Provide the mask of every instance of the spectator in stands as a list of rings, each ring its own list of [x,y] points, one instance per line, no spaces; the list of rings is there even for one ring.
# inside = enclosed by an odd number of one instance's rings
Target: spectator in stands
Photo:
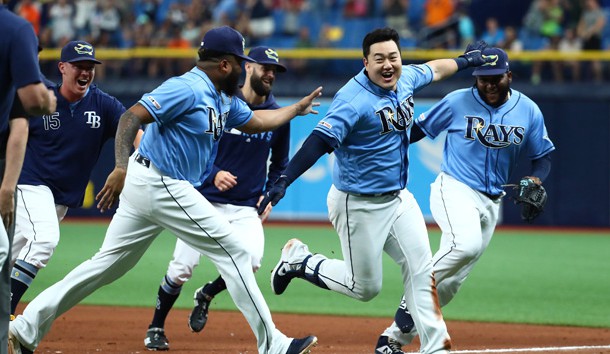
[[[457,19],[455,16],[455,7],[454,0],[426,0],[424,4],[424,22],[425,28],[422,29],[420,37],[420,46],[427,48],[455,48],[457,43],[456,35]]]
[[[254,46],[262,40],[272,35],[275,30],[275,24],[273,16],[273,4],[272,0],[249,0],[249,6],[250,10],[249,15],[248,30],[250,37],[250,46]]]
[[[489,17],[486,21],[485,29],[481,37],[482,40],[486,42],[489,46],[496,47],[504,47],[505,36],[504,31],[499,25],[498,20],[494,17]]]
[[[75,4],[74,27],[76,32],[75,37],[78,38],[83,39],[89,42],[92,42],[91,33],[92,18],[95,13],[97,5],[97,0],[77,0],[73,3]]]
[[[584,0],[584,9],[577,28],[577,33],[583,42],[583,50],[602,50],[602,33],[606,24],[606,17],[604,12],[597,0]],[[594,60],[591,62],[591,66],[593,73],[593,77],[596,82],[601,82],[603,78],[602,67],[602,62],[598,60]]]
[[[410,29],[408,19],[409,0],[383,0],[382,7],[382,12],[385,19],[385,22],[388,27],[393,28],[398,32],[401,38],[410,38],[414,36]]]
[[[16,5],[15,11],[18,15],[22,17],[32,24],[35,34],[37,35],[40,33],[41,19],[40,5],[31,0],[23,0]]]
[[[298,38],[295,44],[295,49],[308,48],[314,48],[314,42],[311,37],[311,33],[308,26],[301,26],[299,32]],[[296,75],[311,73],[311,71],[309,68],[309,60],[304,58],[294,58],[288,60],[288,65],[291,69],[292,72]]]
[[[582,43],[581,39],[576,36],[576,31],[572,28],[567,28],[564,32],[563,36],[559,42],[558,49],[562,54],[566,55],[573,54],[581,52],[582,48]],[[576,60],[566,60],[562,62],[562,66],[568,68],[570,73],[573,81],[580,81],[580,62]]]
[[[513,52],[519,52],[523,51],[523,42],[519,39],[517,31],[515,28],[516,27],[508,26],[504,30],[504,36],[505,38],[504,42],[503,49]]]
[[[468,9],[463,4],[458,7],[456,12],[458,20],[458,32],[460,44],[460,47],[465,48],[469,44],[475,42],[476,35],[474,23],[468,13]]]
[[[74,7],[66,0],[59,0],[51,6],[49,12],[49,29],[51,34],[52,46],[57,47],[62,47],[74,38],[75,34],[73,23]]]
[[[346,18],[362,18],[367,16],[368,10],[368,0],[345,0],[343,11],[343,16]]]

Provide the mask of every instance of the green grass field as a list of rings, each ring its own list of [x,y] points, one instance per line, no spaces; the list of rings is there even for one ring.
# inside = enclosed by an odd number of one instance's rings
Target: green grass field
[[[599,232],[552,230],[526,230],[498,230],[490,246],[454,300],[442,310],[446,319],[604,327],[610,327],[610,235]],[[388,256],[384,257],[384,276],[382,292],[372,301],[364,303],[313,286],[301,280],[294,281],[282,296],[272,295],[269,283],[269,273],[279,258],[282,246],[289,238],[298,237],[308,244],[312,251],[339,258],[341,254],[337,236],[331,227],[298,225],[293,227],[271,225],[266,227],[265,259],[257,277],[260,286],[272,311],[281,312],[376,316],[392,316],[400,298],[402,285],[398,268]],[[151,307],[151,316],[159,283],[165,273],[174,248],[175,237],[166,232],[160,235],[136,267],[119,280],[99,290],[82,302],[91,304]],[[107,225],[103,223],[64,222],[61,227],[62,231],[61,241],[47,268],[41,270],[33,285],[23,298],[28,301],[41,291],[61,278],[77,265],[94,254],[100,247]],[[218,276],[214,267],[207,259],[203,259],[192,280],[184,285],[183,293],[175,307],[190,308],[192,304],[192,293],[198,286]],[[236,309],[227,293],[216,296],[213,305],[214,309]],[[433,252],[438,246],[439,231],[433,228],[429,233]]]

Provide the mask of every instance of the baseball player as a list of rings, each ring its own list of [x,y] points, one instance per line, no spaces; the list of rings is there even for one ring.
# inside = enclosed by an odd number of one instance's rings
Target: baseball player
[[[95,66],[102,63],[95,56],[94,46],[84,41],[71,41],[63,47],[58,68],[63,78],[60,85],[49,84],[58,98],[57,109],[54,113],[31,121],[24,162],[17,188],[17,212],[15,236],[13,242],[13,267],[11,275],[11,314],[15,313],[17,305],[39,271],[47,265],[59,241],[60,235],[59,224],[69,209],[81,206],[90,176],[105,142],[114,137],[120,116],[127,109],[116,99],[94,86]]]
[[[151,92],[143,95],[141,99],[121,116],[115,142],[115,167],[97,197],[99,210],[106,211],[120,197],[119,206],[111,221],[101,248],[93,257],[78,266],[63,279],[38,295],[10,325],[9,340],[12,350],[19,354],[35,348],[47,333],[55,319],[97,289],[117,279],[133,267],[158,235],[166,228],[213,262],[225,281],[228,290],[234,301],[249,323],[256,337],[259,354],[307,354],[317,341],[315,335],[292,340],[275,327],[268,307],[259,289],[252,271],[249,252],[229,222],[196,188],[202,184],[214,160],[214,146],[225,129],[237,128],[249,134],[276,129],[298,115],[317,113],[313,108],[320,104],[314,101],[321,93],[321,86],[296,103],[276,110],[251,111],[245,102],[232,96],[237,93],[242,61],[254,61],[244,54],[244,38],[238,31],[226,26],[210,29],[203,38],[196,67],[182,75],[167,80]],[[132,143],[141,124],[148,124],[138,150],[130,156]]]
[[[304,243],[296,239],[289,240],[283,249],[280,260],[272,272],[271,287],[276,294],[282,294],[293,278],[302,278],[324,289],[329,289],[361,301],[369,301],[380,292],[382,284],[382,255],[385,250],[401,267],[406,298],[416,324],[426,335],[422,336],[421,353],[442,353],[450,351],[451,342],[436,299],[430,249],[424,218],[414,197],[406,188],[407,184],[409,133],[413,120],[414,92],[433,82],[443,79],[462,69],[484,63],[480,50],[484,43],[469,47],[466,53],[455,59],[438,59],[419,65],[402,65],[398,33],[392,28],[375,29],[366,35],[363,41],[364,69],[337,92],[327,114],[319,123],[289,164],[286,170],[270,190],[261,204],[260,213],[269,201],[275,205],[283,196],[288,185],[310,167],[325,153],[334,151],[336,159],[333,175],[333,183],[327,197],[329,217],[339,236],[344,260],[332,259],[320,254],[312,254]],[[377,352],[391,353],[387,343],[379,342]]]
[[[256,134],[247,134],[234,129],[226,130],[218,144],[218,152],[210,174],[201,187],[197,188],[203,195],[218,211],[228,219],[243,245],[250,254],[252,270],[256,271],[260,267],[264,249],[264,236],[262,224],[256,212],[256,208],[262,196],[267,180],[267,187],[278,178],[287,165],[289,149],[290,124],[288,123],[271,132]],[[146,347],[150,350],[169,350],[169,342],[164,332],[165,320],[174,303],[180,294],[183,284],[191,278],[194,268],[198,265],[201,254],[178,238],[172,260],[158,290],[155,311],[144,341]],[[245,62],[246,77],[244,85],[236,94],[254,110],[279,108],[271,91],[277,72],[285,72],[286,68],[280,63],[278,53],[269,47],[254,47],[247,53],[256,63]],[[195,292],[194,296],[195,306],[189,319],[189,326],[193,332],[200,332],[206,324],[209,306],[213,297],[226,288],[224,279],[220,276]],[[269,207],[262,216],[263,222],[270,211]],[[270,164],[267,172],[267,163],[271,151]]]
[[[15,94],[19,97],[25,110],[30,114],[47,114],[55,110],[56,98],[53,92],[48,90],[41,82],[36,48],[37,44],[37,38],[30,23],[13,13],[4,5],[4,1],[0,0],[0,146],[4,148],[7,142],[9,122],[9,115]],[[0,228],[0,353],[4,353],[7,343],[8,325],[10,313],[10,267],[13,223]],[[2,200],[2,206],[0,210],[3,220],[14,211],[13,197],[15,192],[15,180],[3,183],[0,192]],[[5,178],[4,167],[4,150],[0,157],[0,176]],[[7,173],[13,173],[18,171],[7,171]],[[6,168],[15,168],[10,166]]]
[[[444,306],[451,301],[489,244],[498,219],[500,204],[504,194],[503,185],[507,184],[519,156],[525,154],[532,162],[531,177],[539,184],[548,176],[551,166],[550,154],[555,148],[548,136],[541,111],[533,101],[522,93],[510,88],[512,77],[507,54],[500,48],[487,48],[482,53],[493,61],[475,69],[473,74],[476,78],[474,87],[453,91],[416,119],[411,134],[411,143],[427,136],[434,139],[443,131],[447,132],[441,172],[431,185],[430,206],[432,214],[442,233],[439,249],[432,258],[440,305]],[[409,303],[398,308],[394,323],[381,335],[403,345],[411,342],[418,331],[412,325]]]

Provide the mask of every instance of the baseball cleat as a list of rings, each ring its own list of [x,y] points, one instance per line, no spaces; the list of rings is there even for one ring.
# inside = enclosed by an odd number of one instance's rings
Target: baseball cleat
[[[287,354],[305,354],[310,353],[311,348],[317,344],[317,337],[313,336],[309,336],[299,339],[293,339],[286,353]]]
[[[207,322],[209,306],[212,298],[205,293],[205,288],[212,283],[211,282],[200,288],[195,291],[194,296],[194,307],[189,317],[188,321],[188,325],[192,332],[201,332],[205,326]]]
[[[8,339],[8,354],[33,354],[33,351],[28,349],[20,343],[20,342],[17,338],[9,328]]]
[[[288,241],[282,249],[281,257],[278,263],[271,272],[271,287],[273,292],[277,295],[283,294],[292,279],[303,275],[304,273],[303,260],[307,258],[310,254],[306,245],[299,240],[295,238]]]
[[[402,347],[399,342],[387,336],[379,336],[378,342],[375,349],[375,354],[406,354],[402,351]]]
[[[147,349],[151,351],[165,351],[169,350],[169,341],[165,335],[163,328],[153,327],[147,330],[146,337],[144,340],[144,343]]]

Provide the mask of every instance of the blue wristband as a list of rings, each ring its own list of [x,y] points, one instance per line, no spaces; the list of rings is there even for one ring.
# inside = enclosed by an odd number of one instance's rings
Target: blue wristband
[[[469,64],[467,59],[463,57],[460,56],[460,57],[454,59],[458,67],[458,71],[460,71],[469,67]]]

